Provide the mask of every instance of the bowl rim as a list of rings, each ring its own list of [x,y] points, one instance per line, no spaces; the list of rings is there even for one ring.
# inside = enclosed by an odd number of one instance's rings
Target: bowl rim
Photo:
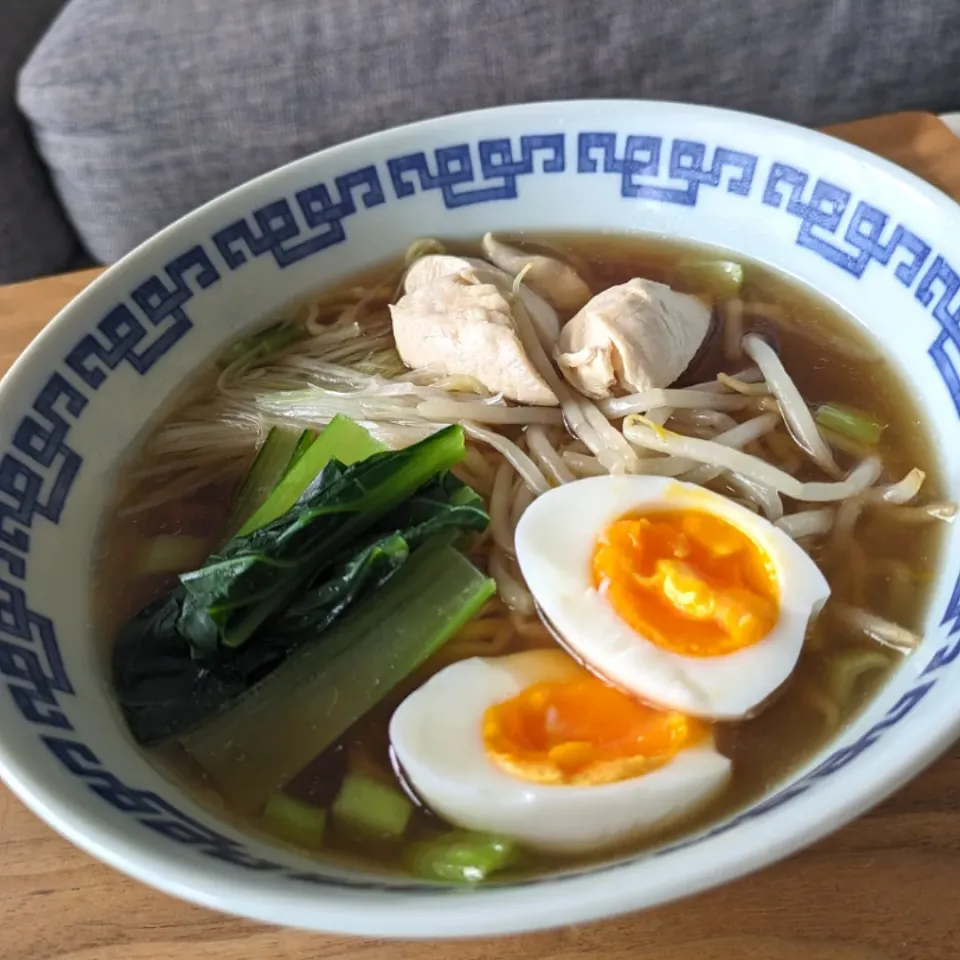
[[[678,867],[652,885],[630,886],[630,872],[646,870],[651,858],[645,855],[529,886],[499,885],[442,898],[386,890],[334,892],[316,887],[294,892],[263,889],[255,873],[224,881],[223,865],[183,865],[173,848],[146,834],[133,839],[113,831],[86,808],[77,810],[58,797],[46,774],[34,770],[0,734],[0,777],[26,806],[75,846],[146,885],[189,902],[269,924],[333,933],[398,938],[453,938],[514,934],[610,917],[688,897],[751,873],[817,841],[883,800],[943,753],[960,734],[960,707],[943,703],[925,723],[927,735],[918,750],[914,729],[903,750],[904,729],[889,731],[886,738],[902,747],[858,758],[857,779],[845,778],[846,790],[824,789],[790,803],[787,828],[778,833],[766,828],[783,820],[784,810],[771,811],[761,829],[748,830],[736,844],[724,843],[729,835],[703,841],[713,847],[710,861],[696,860],[703,847],[670,853]],[[957,205],[947,194],[906,169],[830,134],[740,111],[688,103],[626,98],[547,101],[509,105],[454,113],[382,130],[315,152],[252,178],[196,208],[145,240],[101,274],[46,324],[11,366],[0,384],[0,406],[26,388],[47,347],[99,292],[126,273],[135,272],[157,242],[190,228],[213,210],[256,186],[321,161],[335,164],[338,158],[373,148],[381,152],[385,141],[442,130],[450,121],[487,120],[497,116],[513,120],[559,114],[575,111],[636,110],[638,117],[663,111],[695,122],[707,118],[800,139],[845,155],[893,178],[956,218]]]

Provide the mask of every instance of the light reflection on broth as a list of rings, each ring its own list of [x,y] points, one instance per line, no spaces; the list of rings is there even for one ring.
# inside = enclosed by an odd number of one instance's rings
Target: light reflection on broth
[[[830,401],[866,410],[886,426],[878,449],[884,465],[882,484],[898,481],[914,466],[927,472],[920,503],[935,501],[941,492],[936,462],[916,405],[895,371],[853,323],[816,298],[759,265],[747,264],[741,295],[743,331],[760,331],[772,342],[808,406]],[[900,654],[854,633],[829,615],[829,608],[810,630],[801,660],[786,686],[753,719],[716,725],[717,748],[734,762],[732,784],[695,819],[614,853],[619,857],[705,825],[755,800],[823,746],[864,707],[898,662]],[[239,428],[207,483],[170,500],[170,477],[147,475],[154,464],[139,444],[121,474],[115,506],[106,512],[93,604],[99,633],[111,643],[123,623],[178,582],[175,571],[138,574],[144,543],[159,537],[196,538],[203,556],[217,545],[253,450]],[[937,562],[941,523],[901,523],[879,508],[854,518],[854,532],[801,539],[826,576],[832,589],[831,603],[851,604],[916,632],[922,628],[930,581]],[[388,784],[398,783],[387,730],[392,712],[404,698],[443,667],[466,658],[557,647],[556,640],[532,610],[512,614],[498,598],[435,655],[410,675],[287,786],[288,793],[321,807],[330,805],[347,768]],[[585,275],[594,293],[638,275],[685,290],[677,264],[691,258],[717,258],[717,252],[651,239],[573,235],[548,237],[551,247],[565,252]],[[351,305],[373,288],[394,289],[401,265],[397,261],[357,275],[288,311],[286,316],[320,330],[330,304]],[[221,802],[200,768],[177,745],[150,751],[167,772],[188,784],[202,800],[257,831],[264,829],[258,816],[242,815]],[[383,873],[403,870],[397,843],[359,843],[328,830],[319,857],[333,856]],[[823,480],[823,473],[796,449],[782,425],[745,449],[805,480]],[[750,362],[725,360],[723,323],[676,386],[695,385],[744,368]],[[488,501],[504,459],[487,445],[474,442],[457,472]],[[715,436],[726,424],[725,415],[682,412],[669,428],[696,436]],[[527,853],[519,866],[497,878],[569,866],[570,861]],[[419,806],[406,833],[407,840],[435,836],[443,823]],[[833,451],[842,470],[850,470],[864,454],[863,443],[839,437]],[[492,560],[495,536],[489,529],[470,548],[469,557],[484,570]],[[219,371],[203,374],[190,387],[190,399],[213,395]],[[514,473],[507,478],[514,515],[530,501]],[[523,427],[503,426],[500,434],[521,442]],[[787,513],[823,506],[784,500]],[[384,313],[387,295],[369,302],[371,314]],[[166,422],[176,419],[184,405],[185,393]],[[721,479],[712,488],[736,495]],[[476,246],[452,247],[477,256]],[[746,419],[750,413],[732,412],[735,421]],[[163,502],[144,508],[155,495]]]

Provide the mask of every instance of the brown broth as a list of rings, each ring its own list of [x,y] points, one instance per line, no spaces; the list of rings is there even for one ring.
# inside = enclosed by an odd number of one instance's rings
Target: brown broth
[[[764,330],[777,345],[784,363],[808,403],[838,400],[867,410],[887,424],[881,443],[886,482],[899,479],[914,465],[928,473],[922,497],[929,500],[941,493],[936,458],[915,402],[895,368],[853,321],[802,287],[757,264],[747,263],[743,300],[764,306],[760,315],[748,317],[747,327]],[[838,701],[830,693],[829,680],[840,661],[862,651],[882,649],[847,634],[825,615],[811,630],[802,660],[785,688],[756,718],[717,726],[717,747],[735,762],[732,786],[697,818],[670,832],[670,837],[698,829],[757,799],[815,753],[862,709],[899,661],[887,650],[885,665],[860,678]],[[857,525],[854,548],[867,563],[852,562],[848,551],[840,550],[832,557],[822,549],[814,554],[831,584],[834,599],[859,605],[912,629],[920,629],[926,607],[929,583],[939,555],[940,531],[937,524],[915,526],[892,522],[876,511]],[[116,508],[106,512],[94,600],[98,630],[109,644],[124,620],[170,587],[175,575],[135,577],[136,557],[144,539],[160,533],[183,533],[205,538],[212,547],[230,509],[231,493],[243,471],[174,505],[128,517]],[[289,793],[322,805],[329,802],[347,765],[396,783],[386,731],[391,712],[406,694],[451,660],[443,651],[350,730],[338,745],[318,758],[289,785]],[[718,257],[718,251],[641,237],[563,235],[545,238],[584,262],[594,291],[639,275],[684,289],[677,277],[677,262],[688,257]],[[359,845],[333,833],[319,856],[330,856],[383,873],[402,871],[396,845]],[[205,802],[231,817],[202,773],[178,747],[152,752],[167,773],[188,784]],[[695,383],[737,369],[724,362],[717,335],[680,382]],[[396,262],[357,275],[323,294],[330,301],[355,285],[370,284],[399,269]],[[410,832],[413,837],[435,835],[442,824],[423,808],[417,810]],[[570,866],[572,861],[530,856],[522,872],[542,872]],[[504,652],[554,644],[545,634],[528,639],[515,634]],[[663,834],[616,854],[623,857],[668,838]],[[123,473],[118,486],[118,508],[129,491]],[[450,245],[453,250],[476,255],[476,245]],[[839,452],[838,463],[847,469],[856,459]],[[249,829],[262,830],[257,819],[239,818]],[[128,464],[141,462],[136,448]],[[788,512],[799,508],[787,501]]]

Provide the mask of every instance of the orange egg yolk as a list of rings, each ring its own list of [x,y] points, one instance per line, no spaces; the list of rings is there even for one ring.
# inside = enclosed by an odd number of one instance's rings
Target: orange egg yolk
[[[748,535],[728,521],[706,512],[686,510],[629,515],[612,523],[599,538],[591,561],[594,586],[607,597],[619,617],[637,632],[661,648],[686,656],[707,657],[727,654],[759,642],[776,624],[779,613],[779,590],[773,563],[765,551]]]
[[[596,785],[638,777],[669,761],[677,752],[703,739],[709,729],[702,721],[677,713],[660,711],[648,706],[584,671],[570,679],[533,684],[512,698],[488,708],[483,720],[483,737],[486,753],[504,770],[523,779],[544,784]]]

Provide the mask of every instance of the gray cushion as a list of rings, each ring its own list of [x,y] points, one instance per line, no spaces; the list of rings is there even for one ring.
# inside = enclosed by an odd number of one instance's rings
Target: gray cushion
[[[814,125],[901,108],[943,109],[960,105],[960,5],[953,0],[871,0],[868,20],[864,0],[747,0],[706,3],[701,0],[358,0],[73,0],[22,73],[19,101],[31,119],[64,201],[90,249],[105,261],[115,258],[180,214],[251,176],[326,145],[389,125],[457,110],[535,99],[638,96],[699,101],[749,110]]]
[[[12,282],[64,269],[70,264],[77,247],[76,236],[65,217],[47,176],[43,163],[33,147],[29,129],[16,107],[14,96],[17,73],[40,36],[65,0],[0,0],[0,183],[0,283]]]

